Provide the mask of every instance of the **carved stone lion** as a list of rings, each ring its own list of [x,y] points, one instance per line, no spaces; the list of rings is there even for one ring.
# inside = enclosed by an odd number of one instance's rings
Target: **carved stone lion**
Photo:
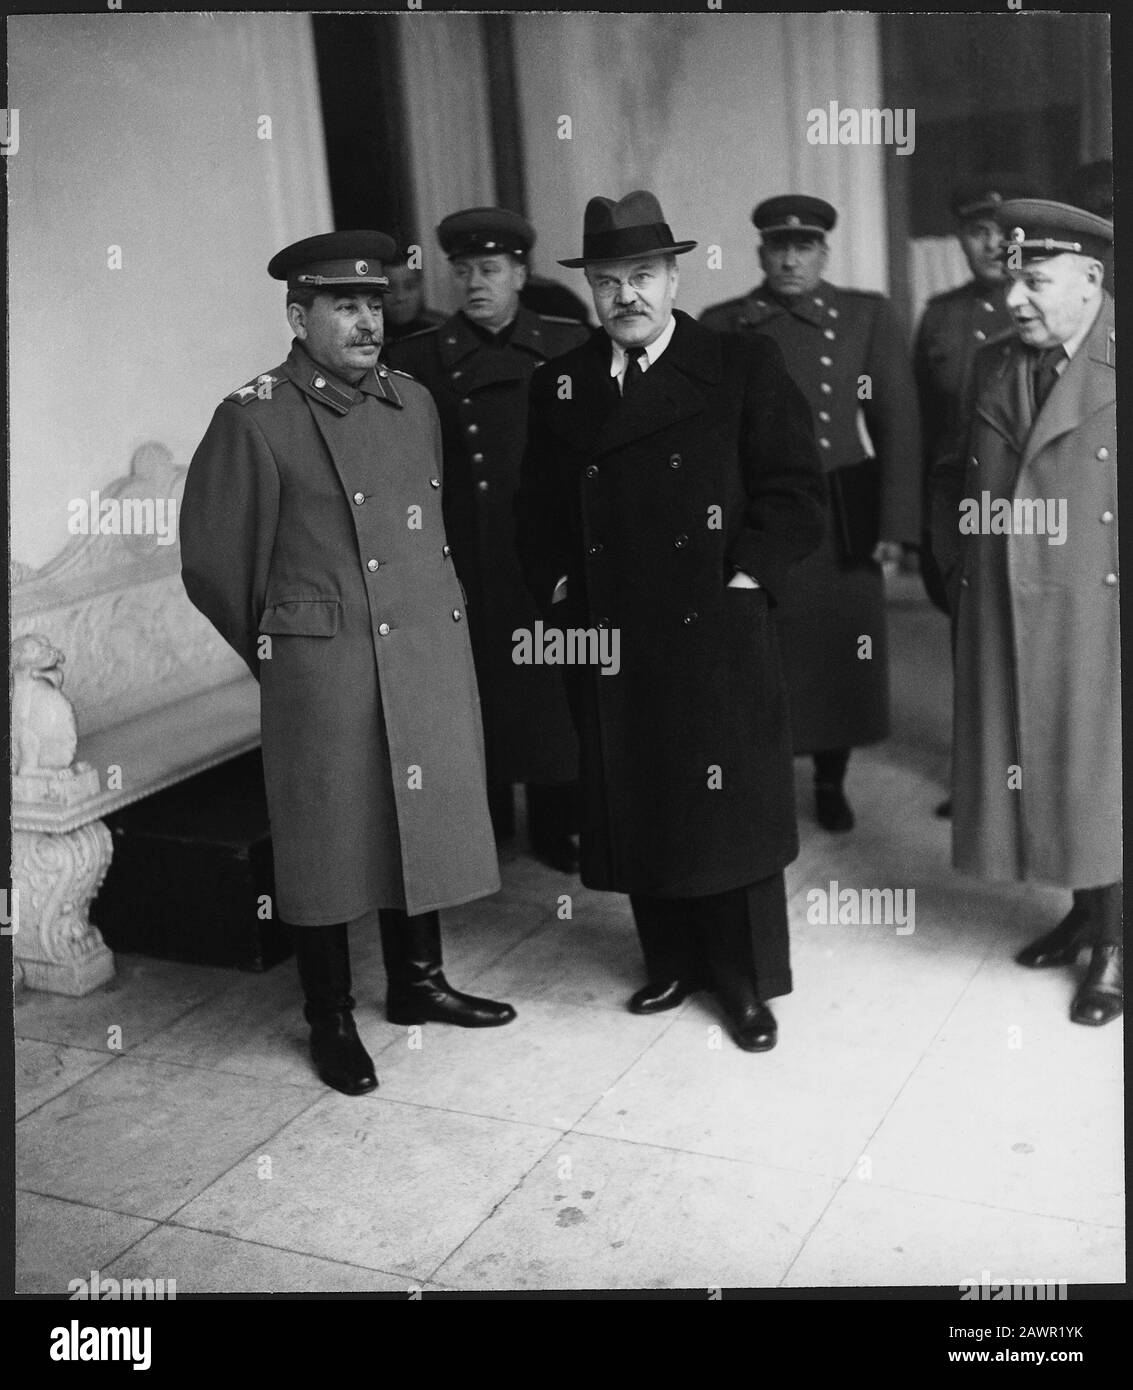
[[[41,772],[57,772],[71,768],[78,744],[75,716],[70,702],[62,692],[64,656],[42,635],[33,633],[16,638],[11,645],[11,663],[12,757],[14,770],[22,777]]]

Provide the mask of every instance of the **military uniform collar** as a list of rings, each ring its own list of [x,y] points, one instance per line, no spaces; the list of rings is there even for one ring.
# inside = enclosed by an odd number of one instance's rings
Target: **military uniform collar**
[[[789,314],[817,327],[822,325],[835,298],[835,288],[825,281],[820,281],[814,292],[788,301],[772,294],[766,281],[750,293],[744,305],[740,322],[756,326],[783,314]]]
[[[439,354],[443,367],[451,367],[461,359],[484,347],[483,339],[477,334],[463,313],[458,311],[437,328]],[[513,321],[511,334],[507,346],[524,349],[542,358],[549,356],[546,333],[539,315],[521,304]]]
[[[285,374],[307,395],[329,406],[341,415],[345,415],[363,394],[373,396],[398,408],[402,408],[403,403],[387,367],[381,363],[367,371],[355,388],[316,363],[296,338],[284,367]]]

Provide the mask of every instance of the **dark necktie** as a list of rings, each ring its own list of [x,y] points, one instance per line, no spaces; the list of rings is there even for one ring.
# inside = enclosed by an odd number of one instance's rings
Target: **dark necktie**
[[[640,383],[644,375],[644,370],[641,364],[641,359],[647,356],[644,346],[627,350],[627,360],[622,387],[622,394],[623,398],[629,395]]]
[[[1041,409],[1058,378],[1058,365],[1066,358],[1065,349],[1061,344],[1054,347],[1035,351],[1031,365],[1032,386],[1036,415]]]

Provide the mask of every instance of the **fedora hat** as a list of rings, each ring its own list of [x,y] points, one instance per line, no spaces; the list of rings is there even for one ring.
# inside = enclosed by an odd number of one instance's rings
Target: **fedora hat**
[[[576,269],[600,261],[616,260],[648,255],[679,254],[689,251],[698,244],[694,241],[677,242],[672,235],[656,196],[644,190],[635,190],[618,201],[603,197],[593,197],[587,204],[584,219],[583,251],[580,257],[559,260],[559,265]]]

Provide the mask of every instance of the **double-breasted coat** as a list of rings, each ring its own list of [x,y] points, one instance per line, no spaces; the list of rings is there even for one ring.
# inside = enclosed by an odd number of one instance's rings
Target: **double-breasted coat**
[[[222,401],[189,467],[180,518],[183,579],[190,599],[209,618],[260,681],[262,745],[280,917],[299,926],[348,921],[375,907],[397,907],[414,914],[491,894],[500,884],[487,803],[479,704],[463,596],[443,529],[440,423],[426,388],[383,367],[368,372],[356,390],[337,380],[295,343],[286,362]]]
[[[778,614],[796,752],[805,753],[870,744],[887,736],[889,729],[888,638],[882,574],[868,554],[877,539],[920,543],[921,446],[915,387],[904,336],[888,301],[878,293],[843,289],[822,280],[814,292],[785,304],[762,288],[704,311],[700,322],[716,331],[769,335],[780,345],[788,370],[810,403],[820,456],[832,493],[831,521],[821,545],[800,565]],[[877,487],[858,486],[859,473],[841,473],[868,457],[860,421],[864,420],[876,457]],[[854,548],[848,552],[842,531],[854,535]]]
[[[1098,317],[1033,420],[1028,381],[1028,351],[1014,337],[988,346],[976,359],[971,390],[973,405],[965,449],[948,453],[934,471],[934,545],[956,614],[953,772],[953,861],[959,870],[995,879],[1036,880],[1073,889],[1100,886],[1121,878],[1121,778],[1115,346],[1112,299],[1106,294]],[[981,504],[988,493],[988,519],[995,499],[1046,499],[1065,502],[1065,542],[1051,545],[1049,534],[1026,533],[1026,512],[1020,508],[1021,533],[960,535],[959,507],[966,498]]]
[[[776,630],[768,608],[787,592],[790,567],[817,544],[823,528],[823,487],[809,410],[773,342],[711,334],[679,310],[670,344],[624,400],[610,374],[611,343],[604,331],[533,374],[523,478],[517,504],[517,543],[527,581],[554,627],[596,630],[618,641],[620,669],[606,676],[594,665],[567,667],[567,685],[580,731],[582,804],[581,877],[593,888],[680,898],[718,893],[771,875],[797,854],[790,734]],[[757,578],[762,589],[726,587],[737,567]],[[554,587],[567,577],[566,599],[551,606]]]
[[[514,543],[514,506],[526,434],[527,394],[531,374],[539,364],[586,340],[589,331],[577,324],[552,320],[521,306],[504,343],[490,343],[459,312],[440,325],[390,347],[385,354],[390,365],[406,370],[430,389],[440,414],[445,461],[444,518],[456,568],[468,596],[469,620],[483,711],[488,775],[492,782],[570,783],[577,777],[578,749],[559,670],[553,667],[516,665],[514,631],[532,631],[539,614],[521,575]]]
[[[987,286],[974,279],[929,299],[921,318],[914,344],[913,361],[920,407],[924,468],[921,568],[926,591],[936,607],[948,612],[947,596],[932,551],[929,497],[930,475],[935,463],[951,445],[955,431],[962,427],[958,417],[975,356],[984,344],[1012,328],[1012,320],[1006,305],[1006,285]]]

